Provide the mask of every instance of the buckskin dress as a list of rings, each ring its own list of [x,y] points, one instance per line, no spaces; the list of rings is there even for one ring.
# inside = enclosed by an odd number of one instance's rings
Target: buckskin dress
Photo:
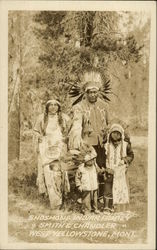
[[[44,119],[43,115],[39,116],[39,117],[35,125],[34,130],[36,133],[37,137],[42,135],[42,142],[38,143],[39,150],[38,159],[38,171],[37,184],[39,188],[39,193],[44,193],[48,192],[51,208],[54,209],[62,204],[63,181],[67,180],[67,173],[64,171],[62,171],[60,163],[55,160],[60,160],[61,155],[66,151],[66,146],[63,142],[63,135],[58,120],[58,116],[57,114],[53,116],[48,116],[48,120],[47,125],[45,131],[45,135],[43,135]],[[68,124],[68,116],[63,115],[63,122]],[[54,167],[50,168],[52,164]]]

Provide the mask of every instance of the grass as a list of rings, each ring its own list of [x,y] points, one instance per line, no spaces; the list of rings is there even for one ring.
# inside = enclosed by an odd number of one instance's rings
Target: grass
[[[50,243],[58,242],[81,243],[146,243],[147,239],[147,147],[134,147],[135,158],[128,171],[128,175],[130,186],[130,219],[126,220],[115,220],[114,217],[108,220],[109,215],[101,213],[100,221],[84,220],[79,221],[75,219],[80,213],[80,207],[76,202],[76,198],[75,189],[73,188],[67,199],[67,205],[65,209],[60,211],[51,211],[48,198],[44,198],[39,196],[37,187],[35,186],[36,172],[37,170],[35,166],[36,162],[31,155],[31,147],[27,144],[27,150],[23,142],[23,148],[25,148],[25,153],[23,153],[22,161],[16,161],[9,166],[9,187],[8,206],[9,218],[8,229],[10,241],[19,242],[27,242]],[[71,228],[67,229],[65,224],[62,229],[53,229],[53,227],[56,222],[61,223],[66,222],[53,219],[46,221],[49,225],[52,224],[52,226],[41,230],[51,234],[44,237],[43,235],[37,236],[30,236],[30,230],[41,231],[40,225],[45,222],[44,220],[34,221],[29,220],[29,215],[43,215],[57,215],[70,217],[66,223],[71,223]],[[82,236],[70,236],[52,235],[59,231],[60,233],[73,232],[81,234]],[[94,235],[94,232],[106,232],[107,232],[105,236],[98,236]],[[90,228],[93,224],[101,226],[96,229],[86,228],[86,227],[87,222]],[[85,228],[73,228],[76,223]],[[86,231],[90,231],[90,234],[85,237],[82,235]],[[119,216],[123,217],[127,214],[122,212]],[[91,215],[96,219],[98,215]],[[14,167],[14,171],[11,172],[12,166]],[[130,236],[132,232],[134,236]],[[101,228],[102,225],[105,228]]]

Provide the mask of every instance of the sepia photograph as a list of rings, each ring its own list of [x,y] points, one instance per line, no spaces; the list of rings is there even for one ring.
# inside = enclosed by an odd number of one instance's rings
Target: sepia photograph
[[[105,1],[100,2],[91,9],[93,2],[78,1],[75,8],[66,7],[66,0],[61,9],[59,4],[55,7],[39,8],[40,2],[33,8],[27,8],[26,2],[31,5],[31,1],[23,1],[25,8],[7,8],[7,37],[8,41],[7,62],[7,105],[7,181],[6,185],[7,193],[7,239],[9,244],[21,243],[35,250],[30,243],[50,244],[51,248],[58,248],[67,249],[69,244],[74,244],[77,249],[82,247],[106,249],[107,246],[119,249],[128,245],[133,250],[136,244],[144,247],[139,249],[155,249],[154,241],[151,242],[153,248],[146,248],[150,241],[148,235],[155,235],[153,228],[149,229],[150,204],[152,196],[152,207],[155,208],[154,192],[155,182],[155,159],[153,154],[155,147],[154,141],[155,107],[149,106],[155,95],[155,82],[150,81],[154,68],[150,72],[151,62],[151,51],[152,13],[149,8],[124,8],[114,9],[111,2],[110,7],[105,9]],[[148,183],[152,183],[152,195],[149,187]],[[56,246],[57,242],[65,246]],[[83,8],[78,8],[81,3]],[[154,137],[151,142],[152,132]],[[151,90],[154,83],[154,91]]]

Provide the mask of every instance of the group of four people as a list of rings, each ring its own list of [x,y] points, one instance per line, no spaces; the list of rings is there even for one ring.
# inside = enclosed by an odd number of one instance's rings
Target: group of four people
[[[80,195],[82,205],[81,212],[85,213],[90,210],[96,213],[99,213],[97,206],[98,193],[102,193],[104,204],[104,209],[112,211],[113,207],[123,206],[129,203],[129,190],[126,175],[127,169],[134,157],[129,138],[125,135],[125,131],[120,124],[109,124],[106,103],[99,96],[99,75],[96,73],[88,72],[82,100],[73,107],[73,115],[72,119],[61,111],[61,104],[57,99],[49,100],[46,105],[44,114],[40,115],[34,127],[36,142],[36,150],[38,154],[38,173],[37,182],[40,193],[48,193],[52,209],[63,204],[63,193],[71,191],[68,176],[68,171],[63,170],[62,165],[62,157],[67,151],[79,158],[82,159],[75,173],[75,180],[76,186]],[[103,182],[103,188],[98,184]]]

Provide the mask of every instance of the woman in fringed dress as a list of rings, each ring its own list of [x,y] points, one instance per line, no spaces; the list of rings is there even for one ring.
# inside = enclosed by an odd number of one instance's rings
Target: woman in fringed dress
[[[61,112],[61,105],[59,101],[55,99],[50,100],[46,103],[45,112],[39,116],[34,127],[35,139],[36,145],[36,149],[38,156],[38,168],[37,183],[39,190],[39,194],[47,194],[48,192],[51,208],[54,209],[58,208],[62,205],[63,199],[63,192],[70,192],[70,186],[69,184],[67,172],[62,170],[61,161],[60,162],[61,156],[65,154],[67,150],[65,142],[64,144],[65,139],[69,126],[70,121],[69,117],[65,114]]]

